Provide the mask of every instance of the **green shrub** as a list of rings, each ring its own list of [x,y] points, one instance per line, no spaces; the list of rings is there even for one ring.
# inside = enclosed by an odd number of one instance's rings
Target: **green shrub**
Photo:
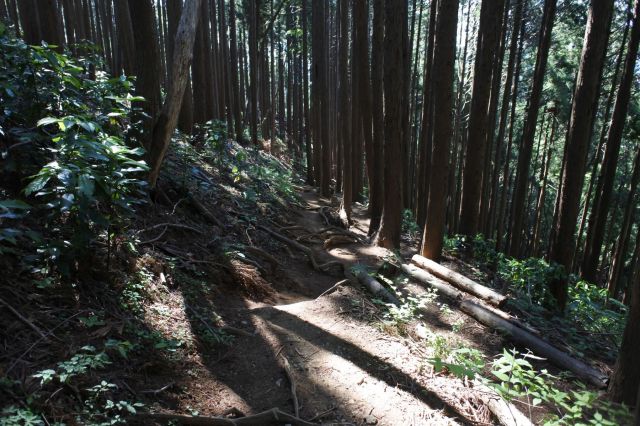
[[[102,235],[109,236],[117,231],[123,220],[143,198],[146,184],[142,177],[147,168],[143,160],[144,150],[127,143],[127,134],[138,126],[131,121],[132,101],[141,100],[130,95],[134,84],[125,77],[111,78],[104,72],[91,72],[96,68],[95,57],[73,58],[50,49],[47,45],[30,46],[4,32],[0,32],[0,133],[24,147],[20,150],[28,153],[28,161],[10,157],[2,163],[2,173],[20,172],[29,176],[23,194],[28,198],[32,213],[46,217],[47,243],[39,252],[57,267],[59,272],[68,273],[73,260],[86,253],[90,243]],[[0,247],[6,247],[16,236],[15,227],[3,222],[0,226]],[[30,212],[25,203],[16,207],[17,200],[11,205],[4,201],[0,211],[4,218],[19,209],[23,215]],[[88,46],[82,50],[92,52]]]

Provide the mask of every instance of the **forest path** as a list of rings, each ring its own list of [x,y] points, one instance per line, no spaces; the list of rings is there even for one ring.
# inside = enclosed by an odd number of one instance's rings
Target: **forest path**
[[[247,414],[275,407],[293,413],[295,408],[285,363],[290,365],[290,374],[295,383],[300,417],[330,424],[426,425],[457,424],[452,418],[465,419],[445,399],[456,400],[456,390],[447,379],[430,374],[423,342],[406,337],[392,336],[380,329],[382,323],[377,310],[360,290],[344,285],[328,295],[319,296],[342,278],[337,272],[323,273],[314,270],[305,257],[293,249],[293,253],[274,253],[289,279],[295,283],[292,289],[281,289],[268,303],[245,301],[245,307],[237,306],[222,316],[234,316],[253,328],[255,336],[235,338],[232,349],[223,357],[205,362],[212,377],[219,384],[212,391],[220,395],[215,407],[207,407],[219,413],[235,408]],[[319,242],[312,246],[316,251],[319,263],[337,259],[349,267],[357,264],[369,267],[377,266],[389,252],[379,247],[356,243],[325,250]],[[307,209],[298,209],[290,215],[291,226],[300,226],[306,233],[318,232],[327,225],[319,209],[330,205],[330,201],[319,197],[312,191],[303,191],[300,195],[308,205]],[[352,231],[366,238],[366,210],[357,206],[354,212],[355,223]]]

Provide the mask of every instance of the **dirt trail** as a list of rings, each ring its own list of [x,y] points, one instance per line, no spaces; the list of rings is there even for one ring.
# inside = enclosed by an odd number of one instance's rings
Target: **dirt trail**
[[[187,408],[209,415],[221,415],[239,411],[246,415],[275,407],[294,414],[294,403],[285,364],[290,363],[292,377],[296,385],[300,418],[328,424],[428,425],[451,424],[472,424],[465,420],[469,414],[484,411],[460,391],[463,383],[433,374],[427,360],[424,340],[393,336],[381,330],[378,311],[360,289],[344,286],[326,296],[317,297],[343,278],[341,272],[325,273],[315,271],[301,253],[291,252],[281,248],[273,251],[286,275],[280,283],[271,281],[277,292],[267,303],[217,297],[216,310],[230,325],[249,331],[253,336],[237,336],[230,346],[219,353],[199,351],[184,368],[188,377],[176,385],[183,392],[174,396],[173,405],[176,410]],[[357,243],[326,250],[319,243],[312,246],[318,253],[320,262],[339,260],[351,267],[356,264],[372,267],[380,264],[388,252],[380,248]],[[288,221],[312,233],[327,226],[317,208],[328,205],[330,201],[319,199],[313,192],[302,192],[309,207],[291,214]],[[444,333],[451,332],[450,324],[458,319],[456,315],[445,318],[436,310],[430,321]],[[355,209],[356,224],[351,230],[365,237],[366,224],[363,209]],[[175,372],[168,372],[165,381],[175,376]]]

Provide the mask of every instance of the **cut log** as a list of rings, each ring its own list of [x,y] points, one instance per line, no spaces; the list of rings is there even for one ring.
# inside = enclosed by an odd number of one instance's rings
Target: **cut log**
[[[356,275],[359,282],[363,285],[375,296],[381,297],[388,302],[398,306],[402,304],[397,297],[385,288],[382,284],[372,277],[364,270],[359,270]]]
[[[449,285],[435,278],[425,271],[412,265],[404,264],[401,267],[402,271],[415,280],[432,287],[451,299],[459,306],[460,310],[486,326],[501,332],[509,337],[512,341],[529,349],[537,355],[547,359],[556,366],[572,372],[578,377],[600,388],[606,387],[607,375],[585,363],[574,358],[543,340],[530,331],[530,327],[509,316],[505,313],[479,303],[467,297],[461,292]]]
[[[494,391],[485,385],[479,382],[474,382],[474,389],[479,390],[479,397],[483,402],[486,405],[502,426],[533,426],[533,424],[528,417],[522,413],[519,409],[512,404],[506,401]]]
[[[533,334],[502,318],[492,312],[481,305],[469,299],[463,299],[459,305],[461,310],[481,323],[506,335],[514,342],[529,349],[538,356],[545,358],[557,366],[561,368],[572,372],[579,378],[587,382],[600,388],[606,387],[608,379],[607,375],[601,371],[579,360],[556,348]]]
[[[416,254],[412,258],[412,262],[416,265],[437,277],[450,283],[456,287],[477,297],[495,306],[500,307],[507,301],[507,297],[466,277],[448,268],[422,256]]]

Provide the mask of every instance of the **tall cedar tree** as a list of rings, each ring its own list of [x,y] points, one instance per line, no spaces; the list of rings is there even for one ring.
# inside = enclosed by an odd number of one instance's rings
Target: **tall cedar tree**
[[[462,197],[460,219],[460,231],[463,235],[474,236],[478,230],[480,211],[481,194],[483,185],[483,172],[487,147],[487,134],[489,126],[487,115],[491,92],[491,78],[493,70],[495,56],[498,47],[503,15],[505,7],[505,0],[482,0],[480,16],[480,25],[477,42],[468,135],[464,164]]]
[[[402,151],[403,82],[398,76],[404,75],[404,64],[402,59],[403,27],[402,20],[407,18],[403,13],[402,0],[385,0],[384,62],[384,129],[385,133],[384,146],[385,157],[384,170],[384,198],[383,211],[378,232],[375,240],[377,245],[390,249],[398,248],[400,243],[402,211],[402,181],[399,177],[402,173],[403,168]]]
[[[563,266],[566,272],[570,272],[575,250],[575,236],[578,213],[586,165],[586,158],[590,141],[598,91],[605,54],[607,36],[610,26],[614,0],[591,0],[579,69],[576,80],[570,119],[568,127],[563,164],[564,162],[554,233],[550,250],[550,259]],[[567,303],[568,277],[551,281],[550,289],[558,304],[559,309],[563,311]]]
[[[517,166],[511,218],[512,222],[511,229],[511,239],[508,253],[512,256],[519,257],[520,253],[521,238],[523,233],[523,228],[529,178],[529,172],[536,128],[544,83],[544,79],[551,42],[553,26],[555,17],[557,0],[545,0],[533,81],[528,102],[528,106],[525,119]]]
[[[439,107],[434,111],[433,130],[433,149],[429,169],[430,177],[430,183],[426,221],[421,250],[422,255],[428,258],[437,259],[441,256],[444,236],[446,212],[447,182],[449,171],[449,156],[450,146],[453,134],[452,118],[453,100],[453,78],[456,48],[458,0],[438,0],[438,7],[434,43],[433,80],[433,103]]]
[[[638,18],[638,2],[636,1],[634,13],[634,19],[629,42],[627,55],[615,102],[613,113],[606,140],[606,146],[601,173],[600,191],[594,199],[594,204],[587,239],[593,243],[586,246],[581,273],[584,280],[595,282],[597,269],[602,248],[602,242],[609,212],[623,132],[627,116],[632,84],[634,78],[636,61],[640,39],[640,22]]]

